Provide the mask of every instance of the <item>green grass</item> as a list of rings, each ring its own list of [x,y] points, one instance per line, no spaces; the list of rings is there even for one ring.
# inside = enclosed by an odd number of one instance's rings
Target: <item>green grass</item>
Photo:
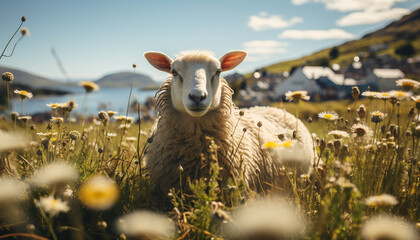
[[[264,193],[258,193],[246,188],[241,179],[231,179],[226,182],[220,182],[216,147],[211,138],[206,141],[210,149],[202,156],[210,165],[210,179],[202,179],[180,189],[171,189],[171,206],[163,205],[153,197],[143,159],[147,136],[142,135],[137,148],[137,143],[124,140],[127,136],[138,136],[138,124],[132,124],[127,132],[119,130],[116,122],[94,124],[84,123],[56,125],[39,124],[35,125],[37,130],[30,130],[30,123],[4,121],[0,124],[2,131],[23,133],[27,142],[32,141],[31,145],[21,149],[2,152],[0,156],[2,174],[30,182],[33,171],[58,160],[75,164],[80,175],[80,181],[69,184],[74,193],[70,198],[64,198],[56,187],[31,187],[21,206],[25,215],[22,219],[12,220],[5,213],[1,213],[0,236],[25,233],[50,238],[55,234],[59,240],[82,235],[86,240],[100,236],[105,239],[123,239],[113,227],[118,218],[137,209],[146,209],[169,216],[177,227],[177,239],[232,239],[222,234],[223,222],[229,222],[234,211],[245,202],[251,201],[259,196],[269,197],[281,193],[290,202],[298,206],[308,220],[306,227],[305,239],[359,239],[361,227],[366,218],[384,212],[400,216],[411,222],[420,221],[419,204],[419,171],[415,161],[419,157],[418,148],[420,129],[408,113],[414,103],[403,101],[399,108],[400,114],[397,118],[397,107],[393,113],[391,104],[387,102],[386,111],[388,115],[383,122],[376,125],[370,121],[369,111],[377,110],[384,111],[384,100],[364,100],[355,102],[347,100],[322,102],[301,102],[300,107],[300,115],[310,130],[318,136],[315,147],[318,157],[315,162],[324,162],[315,166],[309,178],[298,177],[293,169],[286,168],[283,173],[285,178],[281,185],[271,185],[271,190]],[[99,174],[104,175],[113,180],[120,190],[120,198],[111,208],[101,211],[91,209],[78,200],[78,191],[86,180]],[[39,208],[34,203],[38,198],[49,195],[64,199],[70,204],[71,210],[51,218],[52,228],[47,224],[49,219],[42,216]],[[374,136],[367,138],[354,136],[352,129],[360,103],[367,107],[366,125],[374,132]],[[383,206],[371,207],[364,204],[364,198],[387,193],[396,197],[398,204],[394,206]],[[317,118],[317,114],[323,111],[334,111],[344,119],[331,122]],[[332,130],[340,130],[348,132],[352,137],[336,141],[326,133]],[[56,140],[44,140],[35,134],[40,131],[57,132]],[[277,105],[292,113],[296,112],[296,103],[286,103]],[[82,137],[76,141],[72,141],[69,134],[71,130],[78,130]],[[211,205],[220,201],[224,206],[224,210],[218,210],[217,215]],[[141,123],[142,131],[148,131],[153,123]],[[105,229],[97,223],[104,220],[109,226]],[[107,138],[106,133],[117,133],[117,136]],[[35,226],[36,231],[28,230],[28,226]],[[314,121],[309,124],[306,120],[310,116]]]

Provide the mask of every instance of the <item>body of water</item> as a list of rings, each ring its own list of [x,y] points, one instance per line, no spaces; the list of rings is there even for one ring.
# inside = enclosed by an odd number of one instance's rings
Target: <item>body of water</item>
[[[63,89],[73,93],[67,95],[38,97],[36,96],[32,99],[25,99],[23,105],[23,114],[30,114],[46,112],[52,110],[45,104],[54,103],[63,103],[71,100],[75,100],[79,107],[74,110],[74,113],[86,115],[95,115],[102,110],[110,110],[117,111],[119,115],[125,115],[126,111],[130,88],[101,88],[100,90],[92,92],[87,95],[84,107],[82,107],[85,96],[85,91],[80,87],[73,89]],[[130,104],[136,100],[143,104],[148,97],[153,97],[157,90],[152,90],[142,91],[144,90],[133,89]],[[14,98],[11,102],[12,111],[20,112],[21,102],[19,98]],[[137,116],[137,113],[131,113],[130,116]]]

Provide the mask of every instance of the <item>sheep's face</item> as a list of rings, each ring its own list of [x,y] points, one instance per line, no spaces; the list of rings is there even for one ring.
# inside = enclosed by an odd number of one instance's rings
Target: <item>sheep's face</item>
[[[180,54],[173,60],[161,53],[151,52],[145,53],[145,57],[152,65],[158,69],[172,74],[171,89],[171,98],[173,106],[176,110],[188,114],[193,117],[199,117],[204,116],[207,112],[217,108],[220,103],[221,95],[220,72],[232,69],[242,62],[246,56],[245,52],[238,51],[230,52],[219,59],[215,58],[212,54],[206,51],[188,51]]]

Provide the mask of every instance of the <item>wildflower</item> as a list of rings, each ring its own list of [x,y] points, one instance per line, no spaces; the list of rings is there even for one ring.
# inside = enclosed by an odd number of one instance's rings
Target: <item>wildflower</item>
[[[362,93],[362,96],[368,97],[366,98],[373,100],[371,99],[377,98],[377,96],[378,92],[372,91],[366,91]]]
[[[65,184],[69,182],[76,182],[78,179],[78,172],[76,168],[72,165],[68,163],[62,162],[54,162],[50,164],[42,167],[35,172],[31,179],[36,185],[41,186],[52,186],[56,185]],[[52,137],[51,141],[54,139]]]
[[[358,87],[357,86],[353,86],[355,87],[352,87],[352,98],[353,96],[354,100],[357,100],[359,95],[360,95],[360,91]]]
[[[318,117],[321,118],[332,121],[335,120],[339,119],[338,118],[338,115],[334,112],[322,112],[318,114]]]
[[[118,126],[118,129],[123,130],[128,130],[131,126],[131,124],[122,124]]]
[[[48,213],[50,216],[54,216],[60,213],[61,212],[67,212],[71,209],[70,208],[67,203],[59,199],[55,199],[53,195],[51,195],[47,197],[41,197],[37,202],[36,200],[36,205],[44,211]]]
[[[412,90],[414,88],[419,88],[420,86],[420,82],[410,79],[399,79],[401,80],[397,80],[396,83],[397,86],[400,86],[406,90]]]
[[[291,101],[298,102],[301,100],[309,101],[310,100],[310,96],[308,96],[308,92],[306,91],[293,91],[295,92],[288,91],[285,95],[287,100]]]
[[[46,133],[40,132],[37,133],[38,136],[50,138],[58,134],[56,133],[58,132],[48,132]]]
[[[14,75],[10,72],[6,72],[2,74],[2,80],[6,82],[11,83],[14,79]]]
[[[133,118],[132,117],[120,116],[114,116],[114,117],[117,121],[118,122],[122,123],[121,122],[131,123],[133,122]]]
[[[358,109],[357,112],[360,119],[364,119],[365,117],[366,111],[366,107],[362,104],[361,104]]]
[[[111,111],[107,111],[107,113],[109,117],[110,118],[111,118],[116,114],[119,112],[113,111],[109,110]]]
[[[24,27],[23,28],[22,27],[20,31],[23,36],[26,36],[24,35],[29,36],[30,36],[30,32],[29,32],[28,28]]]
[[[0,152],[13,149],[22,148],[26,146],[26,142],[24,136],[21,135],[16,133],[11,133],[0,130]]]
[[[126,139],[125,137],[126,141],[133,141],[131,142],[137,141],[137,138],[135,137],[126,137]]]
[[[20,116],[22,117],[18,117],[18,121],[19,120],[25,123],[31,120],[33,118],[30,116]]]
[[[90,92],[99,90],[99,86],[95,83],[91,81],[80,81],[78,84],[78,85],[83,87],[87,93],[91,93]]]
[[[362,227],[361,234],[362,238],[368,240],[390,239],[395,240],[417,240],[417,233],[415,227],[403,220],[393,216],[385,215],[379,215],[371,218],[364,223]]]
[[[24,22],[26,21],[26,17],[24,16],[22,16],[21,21]]]
[[[384,118],[387,115],[379,111],[373,111],[375,112],[371,112],[371,121],[375,123],[377,123],[382,122]]]
[[[106,133],[107,137],[112,138],[110,137],[115,137],[118,135],[115,133],[107,133],[107,135]]]
[[[300,236],[304,234],[305,228],[304,220],[302,216],[298,211],[296,207],[281,199],[260,199],[250,204],[237,208],[233,213],[232,220],[233,224],[229,226],[227,235],[231,235],[236,239],[300,239]]]
[[[370,197],[365,200],[365,204],[368,206],[374,207],[383,206],[393,206],[397,204],[398,202],[394,196],[387,194],[381,194],[383,195],[374,196]]]
[[[411,99],[415,102],[416,106],[417,109],[420,110],[420,95],[416,95],[418,96],[412,96]]]
[[[339,130],[334,130],[329,132],[328,131],[328,135],[330,135],[334,137],[335,139],[348,138],[349,136],[349,134],[347,132]]]
[[[400,101],[405,100],[411,97],[413,93],[409,92],[402,91],[393,90],[389,92],[390,97],[393,99],[400,100]]]
[[[76,130],[72,130],[69,134],[70,138],[75,141],[78,141],[76,140],[80,139],[81,135],[79,131]]]
[[[79,199],[83,204],[89,208],[97,210],[106,210],[113,206],[118,199],[120,194],[118,186],[114,181],[104,176],[95,176],[83,184],[79,191]]]
[[[22,99],[27,98],[31,99],[33,96],[33,94],[24,90],[18,91],[20,90],[14,90],[14,93],[18,95],[20,95],[20,96]]]
[[[379,92],[375,94],[376,98],[384,100],[386,100],[390,98],[390,96],[388,92]]]
[[[104,111],[100,111],[98,114],[98,119],[105,125],[106,125],[109,119],[108,113]]]
[[[119,232],[127,236],[131,237],[135,239],[171,239],[175,234],[175,227],[173,223],[166,216],[158,214],[148,211],[135,211],[120,218],[117,223],[117,228]]]
[[[357,124],[353,125],[351,129],[353,133],[355,133],[357,137],[362,137],[366,135],[370,135],[371,131],[366,125],[360,124]]]
[[[61,125],[63,122],[64,121],[62,117],[52,117],[51,122],[58,124],[56,125]]]
[[[25,196],[26,192],[28,188],[27,184],[23,182],[16,179],[4,176],[0,176],[0,203],[10,202],[13,201],[18,200],[22,200]]]
[[[343,189],[351,189],[355,191],[357,191],[357,190],[356,186],[352,183],[348,179],[344,177],[341,177],[336,180],[334,184],[338,186]]]

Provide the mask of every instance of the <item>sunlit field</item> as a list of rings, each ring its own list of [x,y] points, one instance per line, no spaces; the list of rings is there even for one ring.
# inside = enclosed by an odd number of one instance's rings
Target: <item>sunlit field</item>
[[[84,102],[52,103],[45,107],[53,116],[48,122],[34,123],[30,115],[23,115],[26,102],[31,101],[32,92],[11,89],[9,85],[13,80],[13,73],[2,73],[1,88],[7,88],[9,103],[11,95],[21,97],[20,111],[11,113],[9,105],[4,107],[0,123],[0,239],[210,239],[268,239],[376,239],[417,239],[420,220],[420,170],[419,166],[420,108],[419,82],[407,79],[397,81],[393,92],[361,92],[353,87],[353,99],[327,102],[304,101],[297,92],[291,101],[273,105],[300,117],[312,134],[316,156],[310,175],[298,175],[295,167],[281,167],[282,184],[260,182],[265,190],[258,192],[248,188],[242,178],[221,179],[216,145],[212,138],[205,139],[209,149],[201,154],[208,167],[208,178],[191,181],[184,175],[182,165],[178,169],[180,186],[172,189],[163,196],[152,190],[146,164],[148,147],[153,141],[150,131],[154,123],[150,121],[140,121],[140,109],[137,118],[129,117],[131,94],[127,95],[127,111],[117,113],[110,109],[98,112],[96,116],[74,115],[75,110],[83,110],[89,103],[89,93],[101,89],[92,82],[81,82],[80,87],[86,89]],[[294,151],[293,141],[284,141],[280,135],[278,141],[265,143],[261,148],[267,148],[271,152]]]

